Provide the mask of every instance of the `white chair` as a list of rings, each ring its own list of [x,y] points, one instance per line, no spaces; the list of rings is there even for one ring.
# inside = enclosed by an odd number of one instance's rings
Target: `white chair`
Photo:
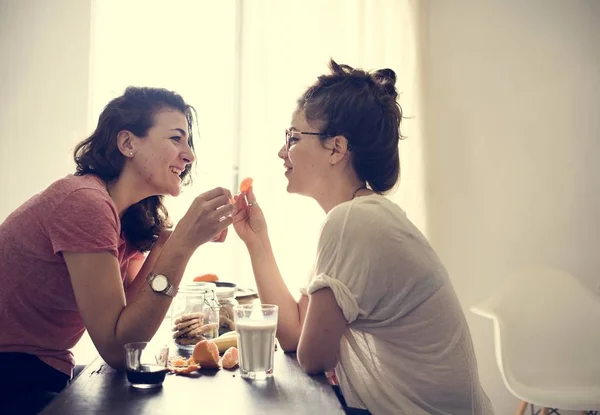
[[[489,299],[481,304],[471,307],[472,312],[493,320],[496,358],[504,383],[511,393],[522,400],[516,415],[522,415],[529,404],[542,406],[541,414],[547,414],[550,408],[569,410],[589,411],[600,409],[600,298],[593,293],[567,272],[546,268],[536,268],[522,271],[514,275]]]

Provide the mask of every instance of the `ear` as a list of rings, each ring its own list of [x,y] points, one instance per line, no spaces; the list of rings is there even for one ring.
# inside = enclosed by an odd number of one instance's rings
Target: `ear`
[[[135,155],[135,149],[134,134],[127,130],[121,130],[117,135],[117,146],[122,154],[127,158],[133,158]]]
[[[348,141],[345,136],[338,135],[328,139],[330,140],[328,148],[331,152],[329,158],[330,165],[332,166],[347,158],[348,152]]]

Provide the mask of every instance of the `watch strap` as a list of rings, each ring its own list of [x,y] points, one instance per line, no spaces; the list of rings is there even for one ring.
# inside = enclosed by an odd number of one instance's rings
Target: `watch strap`
[[[169,282],[167,287],[164,291],[163,293],[168,296],[173,297],[174,297],[177,295],[178,289]]]
[[[166,295],[171,297],[175,297],[178,291],[176,287],[172,285],[168,278],[163,274],[159,274],[152,272],[148,275],[147,280],[151,288],[154,292]],[[165,278],[167,282],[167,286],[165,289],[161,291],[155,290],[152,284],[153,281],[157,275],[161,275]]]

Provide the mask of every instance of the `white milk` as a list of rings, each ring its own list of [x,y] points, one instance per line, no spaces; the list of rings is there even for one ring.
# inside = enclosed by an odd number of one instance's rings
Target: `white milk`
[[[236,323],[236,330],[238,334],[239,364],[241,369],[250,372],[271,372],[273,368],[274,345],[277,325],[277,323],[272,321],[258,320],[243,320]]]

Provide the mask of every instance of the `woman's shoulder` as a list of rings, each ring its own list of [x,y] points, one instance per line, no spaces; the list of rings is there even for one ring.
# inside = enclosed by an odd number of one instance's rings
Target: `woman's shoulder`
[[[87,174],[78,176],[70,174],[54,182],[47,188],[45,192],[62,193],[66,195],[79,190],[86,190],[97,191],[102,194],[109,196],[104,183],[101,179],[94,175]]]
[[[350,201],[342,203],[335,207],[327,214],[324,226],[331,225],[351,226],[358,229],[367,227],[367,229],[376,230],[382,227],[386,227],[399,219],[406,219],[405,212],[396,204],[384,196],[376,194],[359,197]]]
[[[96,201],[102,203],[111,198],[99,178],[89,175],[81,176],[68,175],[53,182],[44,189],[31,197],[25,202],[11,213],[11,217],[22,215],[38,214],[42,217],[47,217],[60,205],[67,200],[81,200],[92,204]]]
[[[108,209],[112,211],[116,209],[103,181],[96,176],[90,175],[77,176],[73,175],[69,175],[55,181],[43,191],[28,201],[29,208],[36,209],[41,209],[50,214],[59,210],[64,211],[66,210],[74,213],[82,211],[92,211]]]

